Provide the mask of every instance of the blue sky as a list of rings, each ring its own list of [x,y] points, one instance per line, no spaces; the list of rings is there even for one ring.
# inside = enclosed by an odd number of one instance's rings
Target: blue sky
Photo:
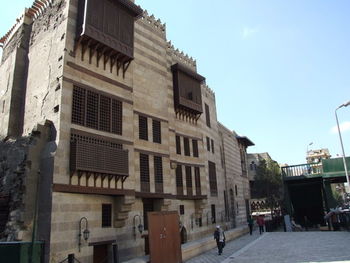
[[[136,3],[167,24],[167,38],[178,48],[197,60],[198,73],[206,77],[207,84],[215,91],[219,122],[241,134],[247,136],[257,145],[249,148],[249,152],[268,152],[278,162],[291,164],[304,163],[306,150],[309,143],[314,142],[308,149],[328,148],[334,157],[341,152],[338,134],[331,131],[336,124],[334,113],[335,108],[350,99],[350,1],[344,0],[284,0],[224,0],[220,1],[204,0],[169,1],[159,0],[136,0]],[[12,0],[10,4],[0,10],[0,35],[4,34],[11,26],[24,7],[28,7],[33,2],[26,0]],[[346,155],[350,155],[350,106],[338,111],[339,122],[344,125],[343,138]]]

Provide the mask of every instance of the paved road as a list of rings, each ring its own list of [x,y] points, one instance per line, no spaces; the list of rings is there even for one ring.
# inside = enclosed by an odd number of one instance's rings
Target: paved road
[[[339,263],[350,262],[350,232],[326,232],[294,232],[290,233],[280,232],[266,233],[260,236],[255,232],[252,236],[246,235],[227,244],[224,251],[223,255],[219,256],[215,249],[207,252],[186,262],[187,263],[252,263],[272,263],[319,262],[335,262]]]

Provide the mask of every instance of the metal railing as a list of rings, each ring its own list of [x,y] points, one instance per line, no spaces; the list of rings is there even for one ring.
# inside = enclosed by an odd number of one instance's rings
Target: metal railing
[[[284,177],[301,176],[311,176],[320,175],[318,174],[322,173],[322,164],[320,163],[310,163],[308,164],[304,164],[288,166],[282,167],[282,174]]]

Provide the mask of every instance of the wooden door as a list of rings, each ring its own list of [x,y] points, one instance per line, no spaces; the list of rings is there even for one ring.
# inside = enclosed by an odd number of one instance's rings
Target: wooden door
[[[149,235],[149,241],[150,255],[151,263],[180,263],[182,262],[180,234],[179,229],[179,221],[178,214],[175,210],[174,212],[154,212],[148,213]]]
[[[93,256],[93,263],[108,263],[108,245],[96,245],[95,247],[94,245]]]

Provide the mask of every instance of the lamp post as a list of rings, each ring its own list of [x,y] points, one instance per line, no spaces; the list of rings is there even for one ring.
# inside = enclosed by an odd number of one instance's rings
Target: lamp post
[[[350,105],[350,101],[347,101],[349,102],[343,104],[336,108],[335,113],[335,114],[337,125],[339,136],[340,141],[342,150],[343,160],[344,168],[347,182],[348,186],[347,192],[350,193],[350,187],[348,171],[345,156],[345,152],[344,150],[342,138],[340,129],[339,124],[337,113],[337,111],[339,108],[346,107]]]

